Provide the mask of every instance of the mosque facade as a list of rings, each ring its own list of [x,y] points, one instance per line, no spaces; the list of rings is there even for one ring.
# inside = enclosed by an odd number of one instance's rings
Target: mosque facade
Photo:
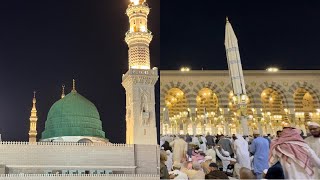
[[[0,142],[0,178],[19,179],[42,179],[46,178],[65,179],[159,179],[159,147],[157,143],[157,135],[155,113],[155,101],[154,86],[158,78],[158,72],[157,68],[150,69],[150,65],[149,44],[152,39],[152,35],[147,26],[147,19],[150,9],[145,0],[131,0],[126,13],[129,18],[130,28],[126,35],[125,39],[129,48],[129,69],[127,73],[123,75],[123,80],[122,84],[126,91],[126,144],[114,144],[108,140],[102,127],[103,125],[98,111],[95,105],[79,93],[76,89],[75,81],[73,79],[73,90],[66,95],[63,88],[61,99],[54,103],[50,109],[45,122],[45,128],[43,132],[38,134],[37,129],[37,124],[36,95],[34,94],[30,119],[29,142]],[[39,139],[37,142],[37,134]]]
[[[239,120],[239,116],[234,99],[233,89],[230,80],[229,72],[225,70],[192,70],[188,71],[170,70],[161,70],[160,75],[160,99],[161,115],[160,132],[163,134],[208,134],[225,134],[229,135],[237,133],[242,133]],[[261,134],[274,134],[284,126],[289,124],[301,129],[305,135],[308,133],[307,124],[310,121],[319,122],[320,118],[320,70],[282,70],[275,72],[269,72],[265,70],[244,70],[243,72],[247,94],[246,103],[247,103],[246,114],[248,120],[249,134],[254,130],[259,130]]]

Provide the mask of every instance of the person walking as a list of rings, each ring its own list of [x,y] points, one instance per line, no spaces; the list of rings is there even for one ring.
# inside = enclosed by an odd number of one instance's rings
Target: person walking
[[[250,147],[250,152],[254,155],[253,164],[253,168],[255,175],[257,179],[262,179],[263,170],[269,168],[268,162],[269,150],[269,144],[268,140],[260,136],[259,132],[258,130],[254,130],[253,134],[254,138]]]
[[[250,158],[249,153],[248,142],[241,136],[243,135],[238,134],[233,138],[235,139],[234,144],[234,149],[236,156],[237,161],[241,167],[245,167],[249,169],[251,169]]]
[[[178,162],[179,164],[184,157],[185,159],[185,156],[187,152],[187,144],[183,139],[178,136],[177,136],[174,141],[171,142],[170,145],[173,149],[173,163]]]

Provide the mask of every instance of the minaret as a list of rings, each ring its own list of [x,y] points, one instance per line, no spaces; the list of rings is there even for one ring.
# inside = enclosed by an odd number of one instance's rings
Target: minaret
[[[35,143],[36,141],[37,132],[36,127],[38,118],[37,117],[36,103],[36,99],[35,95],[36,93],[34,90],[33,105],[31,112],[31,115],[29,119],[30,119],[30,123],[29,138],[29,142],[31,143]]]
[[[155,91],[154,86],[158,79],[158,69],[156,68],[150,69],[150,62],[149,45],[152,39],[151,33],[147,27],[147,19],[150,9],[145,1],[146,0],[131,0],[126,12],[129,18],[130,28],[126,35],[125,40],[129,48],[129,69],[127,73],[123,75],[122,80],[123,80],[122,84],[126,91],[126,144],[148,144],[157,145],[157,134],[155,112]]]
[[[227,60],[228,61],[229,75],[231,78],[232,85],[233,89],[233,93],[236,97],[239,112],[241,124],[243,132],[243,135],[248,135],[248,128],[246,114],[246,101],[247,99],[245,85],[242,68],[237,38],[231,25],[227,17],[226,19],[225,40],[225,45]]]

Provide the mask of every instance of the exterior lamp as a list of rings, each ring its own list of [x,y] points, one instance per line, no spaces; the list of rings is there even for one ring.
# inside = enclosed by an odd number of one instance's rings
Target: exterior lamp
[[[270,67],[265,70],[268,72],[278,72],[280,70],[276,67]]]
[[[188,67],[183,67],[179,70],[182,72],[186,72],[190,71],[190,68]]]
[[[237,97],[235,96],[233,96],[232,99],[235,103],[237,99]]]

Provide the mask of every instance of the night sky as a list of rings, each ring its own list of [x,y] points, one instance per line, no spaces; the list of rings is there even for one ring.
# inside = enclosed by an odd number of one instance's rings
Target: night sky
[[[200,1],[178,0],[173,1],[163,0],[161,3],[161,30],[162,34],[161,43],[161,69],[164,70],[168,69],[172,70],[178,69],[182,66],[189,66],[193,69],[227,69],[227,63],[224,44],[225,26],[225,21],[227,15],[237,36],[240,49],[240,53],[243,69],[265,69],[270,66],[276,66],[282,69],[320,69],[319,46],[320,48],[320,1],[240,1],[236,0],[220,1],[206,0]]]
[[[54,102],[60,99],[62,83],[66,85],[66,92],[70,92],[72,88],[72,79],[76,78],[76,88],[79,93],[94,103],[99,111],[106,137],[112,142],[119,143],[125,143],[125,91],[121,84],[123,75],[128,69],[128,47],[124,40],[125,33],[129,28],[128,17],[124,14],[130,0],[56,0],[52,1],[46,0],[6,0],[0,2],[0,100],[0,132],[4,141],[27,141],[28,137],[30,112],[32,105],[33,90],[37,90],[38,130],[38,138],[41,137],[48,111]],[[154,38],[151,44],[151,66],[160,67],[160,0],[148,0],[148,4],[152,8],[149,17],[149,29],[153,32]]]

